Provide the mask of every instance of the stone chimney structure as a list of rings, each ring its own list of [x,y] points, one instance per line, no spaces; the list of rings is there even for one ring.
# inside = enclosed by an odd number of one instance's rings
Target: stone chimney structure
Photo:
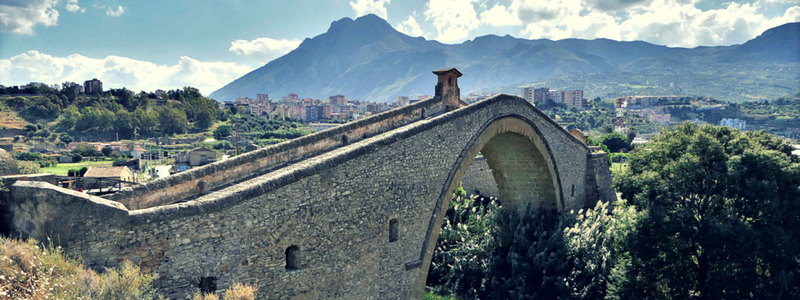
[[[432,72],[438,76],[438,81],[435,90],[435,96],[440,98],[445,106],[447,111],[451,111],[460,107],[460,90],[457,81],[463,74],[454,68],[443,68]]]

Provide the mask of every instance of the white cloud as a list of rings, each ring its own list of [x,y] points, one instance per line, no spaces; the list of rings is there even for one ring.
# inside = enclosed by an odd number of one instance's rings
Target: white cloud
[[[768,29],[782,25],[787,23],[796,22],[800,22],[800,6],[794,6],[789,8],[785,11],[784,15],[766,21],[762,23],[758,31],[759,34],[764,31]]]
[[[614,11],[624,9],[626,9],[637,6],[646,6],[653,2],[653,0],[586,0],[586,2],[590,7],[598,9],[602,11]]]
[[[66,6],[66,10],[73,13],[78,12],[85,13],[86,11],[86,9],[79,6],[78,0],[68,0]]]
[[[526,0],[514,0],[509,6],[497,4],[481,13],[481,23],[491,26],[524,25],[521,33],[531,39],[546,38],[553,39],[576,38],[590,39],[599,38],[606,38],[618,40],[641,40],[656,44],[679,47],[709,46],[739,44],[753,38],[767,29],[790,22],[800,21],[800,6],[789,7],[782,16],[766,17],[760,3],[727,3],[719,9],[702,10],[696,6],[697,0],[678,1],[664,0],[614,0],[610,1],[590,0],[560,0],[548,1]]]
[[[111,7],[106,7],[106,15],[114,17],[119,17],[125,13],[127,9],[120,5],[115,9]]]
[[[3,0],[0,5],[0,31],[9,32],[26,35],[33,35],[35,26],[40,24],[47,27],[57,25],[59,13],[54,7],[59,0]]]
[[[521,25],[520,19],[514,14],[512,10],[505,6],[501,5],[497,2],[491,9],[484,11],[480,13],[480,22],[493,26]]]
[[[739,44],[755,37],[765,29],[764,24],[778,25],[782,18],[768,18],[759,12],[759,6],[755,4],[728,3],[725,8],[702,11],[692,3],[680,4],[665,0],[657,0],[645,11],[632,15],[620,24],[620,30],[624,40],[643,40],[653,43],[671,46],[692,47],[700,45],[709,46]],[[786,19],[793,18],[792,9],[787,11]]]
[[[356,17],[358,17],[369,14],[374,14],[384,19],[387,19],[387,14],[386,5],[390,3],[391,0],[356,0],[356,2],[348,2],[352,8],[356,13]]]
[[[424,33],[420,26],[417,22],[414,16],[409,16],[406,20],[397,25],[396,29],[401,32],[407,35],[416,37],[417,36],[423,36]]]
[[[158,89],[171,89],[192,86],[198,88],[203,94],[207,95],[228,83],[251,71],[250,67],[227,62],[203,62],[184,56],[174,65],[157,65],[153,63],[119,56],[110,56],[100,59],[91,58],[76,54],[65,57],[56,57],[32,50],[25,53],[6,59],[0,59],[0,78],[12,78],[17,82],[4,82],[5,85],[16,85],[31,82],[41,82],[49,84],[58,84],[65,81],[71,81],[81,83],[87,79],[97,78],[103,81],[105,88],[120,88],[124,87],[136,91],[142,90],[151,91]]]
[[[230,51],[238,55],[250,57],[255,59],[265,64],[270,61],[283,55],[297,48],[302,42],[298,40],[277,40],[265,37],[249,41],[243,40],[237,40],[231,43]]]
[[[431,0],[428,4],[428,8],[425,12],[426,17],[426,21],[432,21],[433,26],[437,29],[438,34],[436,39],[442,42],[456,42],[467,38],[470,31],[476,29],[480,23],[478,19],[473,3],[476,0]]]

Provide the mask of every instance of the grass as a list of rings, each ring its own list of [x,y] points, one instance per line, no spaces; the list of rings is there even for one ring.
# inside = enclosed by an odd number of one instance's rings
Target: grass
[[[17,115],[17,113],[7,108],[3,108],[0,112],[0,127],[4,127],[8,129],[22,129],[25,125],[29,124],[27,121]]]
[[[52,167],[42,168],[40,172],[46,173],[50,173],[58,175],[67,175],[69,170],[74,169],[80,169],[84,167],[97,166],[112,166],[113,161],[90,161],[75,163],[60,163]]]
[[[101,275],[86,267],[77,260],[68,257],[60,247],[42,246],[38,241],[31,239],[24,241],[0,237],[0,299],[139,299],[166,299],[158,294],[152,283],[153,279],[151,275],[141,273],[140,268],[129,261],[124,261],[118,268],[110,268]],[[252,286],[236,283],[225,291],[224,300],[254,300],[257,289]],[[196,300],[216,300],[221,298],[214,294],[196,294],[191,299]]]
[[[257,291],[257,289],[251,286],[240,283],[234,283],[231,287],[225,290],[223,300],[251,300],[255,299],[255,295]],[[217,300],[221,298],[214,293],[203,294],[201,293],[194,293],[191,298],[191,300]]]
[[[0,299],[159,299],[164,298],[157,294],[152,284],[152,276],[141,273],[139,267],[125,260],[119,268],[112,268],[100,275],[85,267],[79,262],[66,256],[63,250],[59,247],[43,247],[35,240],[31,239],[24,241],[0,237]]]

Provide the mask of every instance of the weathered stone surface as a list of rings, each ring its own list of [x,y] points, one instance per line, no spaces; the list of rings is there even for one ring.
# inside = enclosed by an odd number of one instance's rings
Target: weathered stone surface
[[[462,186],[468,195],[480,195],[486,197],[490,197],[499,198],[499,191],[491,169],[488,164],[485,157],[479,155],[473,162],[462,180]]]
[[[16,162],[10,153],[0,148],[0,176],[20,174],[20,171]]]
[[[483,153],[496,181],[504,208],[514,211],[529,206],[564,210],[580,208],[606,194],[610,186],[597,187],[611,181],[607,166],[603,167],[587,147],[524,100],[514,96],[502,95],[442,114],[444,107],[428,104],[426,113],[434,117],[414,122],[399,121],[391,130],[366,138],[356,133],[347,145],[329,148],[304,143],[306,149],[329,149],[299,161],[221,189],[212,188],[221,181],[207,178],[272,167],[261,159],[267,148],[243,155],[234,163],[218,165],[173,181],[164,180],[150,187],[174,189],[188,183],[196,194],[198,180],[205,180],[212,189],[189,202],[132,210],[108,200],[58,188],[43,182],[16,182],[12,187],[11,211],[15,231],[21,236],[50,237],[73,255],[80,255],[86,264],[113,267],[128,258],[156,277],[155,283],[168,297],[179,298],[197,289],[198,282],[214,278],[217,289],[224,290],[237,280],[258,286],[258,299],[394,299],[421,298],[433,248],[452,193],[467,173],[478,152]],[[336,143],[341,143],[340,132],[324,131],[314,135],[335,136]],[[329,146],[327,139],[313,135],[306,139],[316,139]],[[347,132],[375,130],[350,127]],[[362,122],[367,128],[377,122]],[[287,148],[282,153],[298,154]],[[138,198],[135,191],[127,195]]]

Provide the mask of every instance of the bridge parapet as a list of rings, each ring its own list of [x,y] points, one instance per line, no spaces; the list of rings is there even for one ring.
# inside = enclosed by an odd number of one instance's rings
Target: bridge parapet
[[[440,114],[446,110],[440,97],[433,97],[406,106],[388,111],[363,119],[261,149],[164,178],[158,179],[117,193],[104,196],[104,198],[120,202],[130,209],[140,209],[164,205],[200,195],[209,190],[213,190],[263,174],[297,161],[352,143],[371,137],[414,122]]]

